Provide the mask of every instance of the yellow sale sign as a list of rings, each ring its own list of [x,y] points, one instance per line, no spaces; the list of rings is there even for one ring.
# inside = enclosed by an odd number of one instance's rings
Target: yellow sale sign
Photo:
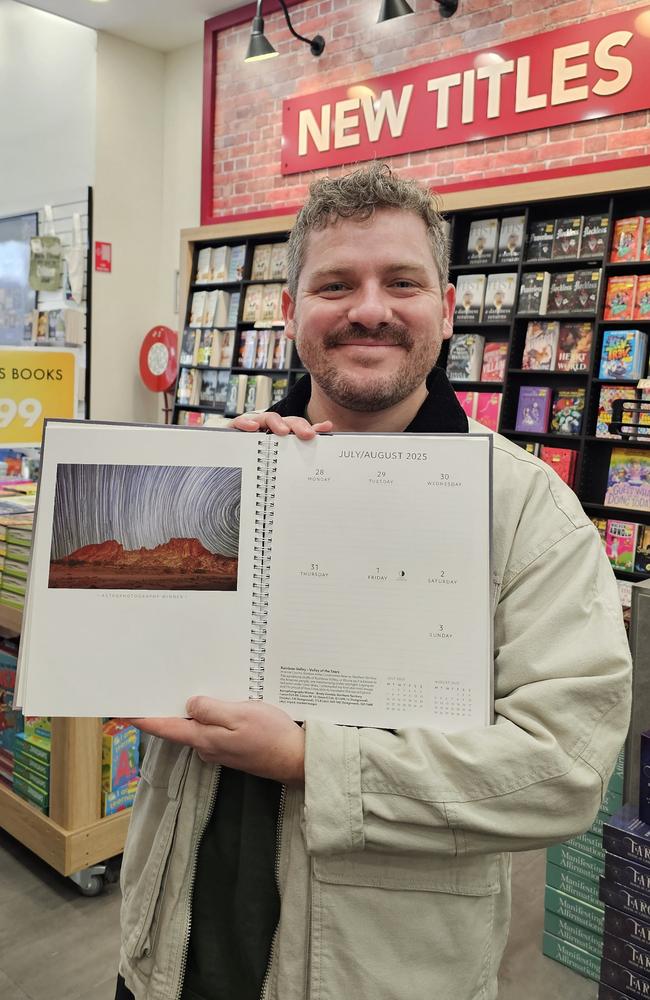
[[[64,349],[0,347],[0,446],[37,445],[41,442],[44,418],[74,418],[76,414],[77,388],[76,355],[74,351]]]

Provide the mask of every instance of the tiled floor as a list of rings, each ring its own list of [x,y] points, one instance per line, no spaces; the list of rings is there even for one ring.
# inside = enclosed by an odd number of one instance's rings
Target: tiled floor
[[[0,1000],[114,1000],[120,895],[118,885],[108,886],[104,894],[94,898],[83,898],[71,882],[62,878],[6,834],[0,830]],[[503,963],[499,1000],[597,1000],[596,985],[541,955],[541,937],[543,917],[544,852],[533,852],[513,858],[513,918],[510,939]]]

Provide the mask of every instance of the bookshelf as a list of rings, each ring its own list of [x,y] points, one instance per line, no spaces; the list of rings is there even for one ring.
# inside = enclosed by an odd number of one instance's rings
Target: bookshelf
[[[453,193],[443,199],[442,208],[450,227],[451,260],[450,279],[455,284],[460,276],[474,273],[493,274],[514,273],[516,277],[515,310],[510,321],[495,323],[466,323],[455,326],[455,333],[479,332],[486,340],[507,343],[506,367],[502,381],[451,381],[456,391],[502,392],[502,402],[498,430],[509,439],[572,448],[576,453],[574,489],[589,516],[623,520],[650,526],[650,511],[607,507],[604,502],[611,453],[614,446],[649,451],[650,443],[597,437],[596,424],[601,385],[627,384],[623,381],[603,382],[597,377],[604,330],[620,327],[650,331],[650,321],[626,321],[619,323],[603,320],[603,306],[608,280],[612,275],[650,274],[650,262],[630,261],[624,264],[610,262],[609,253],[614,220],[637,215],[650,215],[650,199],[647,168],[581,177],[517,183],[501,189],[489,187]],[[522,362],[527,325],[536,316],[517,316],[516,305],[520,283],[526,272],[584,270],[602,268],[596,307],[586,312],[553,316],[550,310],[538,319],[593,323],[593,337],[586,371],[568,372],[523,369]],[[601,215],[609,220],[606,251],[600,256],[538,261],[525,260],[525,250],[517,260],[499,263],[466,262],[467,244],[471,223],[483,219],[523,216],[526,234],[534,223],[578,215]],[[181,315],[186,322],[199,249],[207,245],[246,243],[246,260],[242,290],[247,284],[254,247],[259,243],[286,239],[295,217],[288,215],[184,230],[181,235]],[[563,435],[550,433],[534,434],[514,430],[520,388],[539,384],[554,389],[584,389],[585,406],[580,433]],[[296,356],[287,372],[289,387],[303,372]],[[615,570],[619,579],[631,582],[646,578],[643,574]],[[438,364],[445,368],[449,343],[445,342]],[[239,337],[243,329],[240,304],[237,331]]]
[[[101,756],[102,724],[100,719],[54,718],[52,722],[52,740],[49,815],[45,815],[0,782],[0,826],[62,875],[71,876],[122,853],[129,824],[130,809],[101,818]],[[0,630],[11,635],[19,635],[22,622],[20,613],[0,605]],[[102,883],[95,881],[96,892]]]

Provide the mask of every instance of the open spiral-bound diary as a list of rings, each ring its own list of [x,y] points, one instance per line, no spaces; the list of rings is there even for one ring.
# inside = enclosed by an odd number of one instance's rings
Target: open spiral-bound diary
[[[28,715],[107,716],[182,716],[189,696],[201,694],[223,699],[263,699],[284,708],[295,720],[316,717],[341,724],[395,728],[413,724],[451,731],[486,725],[492,722],[491,435],[324,434],[311,441],[224,430],[48,420],[44,432],[41,475],[20,653],[17,700]]]

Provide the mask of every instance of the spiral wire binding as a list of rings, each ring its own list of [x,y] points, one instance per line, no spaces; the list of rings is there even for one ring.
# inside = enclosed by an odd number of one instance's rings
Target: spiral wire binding
[[[278,442],[269,436],[258,443],[257,478],[255,513],[253,588],[251,624],[249,688],[249,700],[262,700],[263,694],[269,598],[270,572],[278,456]]]

